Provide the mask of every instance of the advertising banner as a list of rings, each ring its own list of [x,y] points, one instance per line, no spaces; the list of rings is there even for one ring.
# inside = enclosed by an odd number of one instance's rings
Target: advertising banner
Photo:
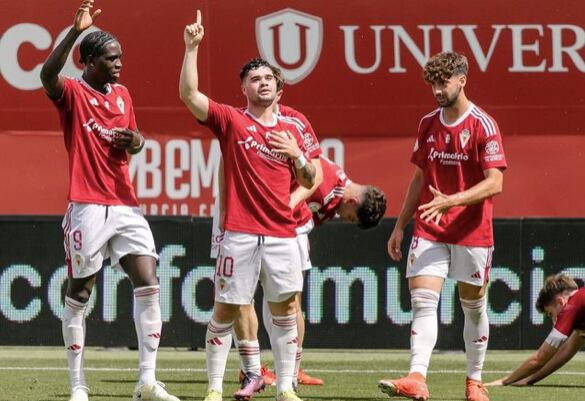
[[[306,347],[333,348],[408,348],[411,318],[408,288],[404,276],[405,262],[392,262],[386,254],[386,242],[395,221],[387,219],[376,229],[364,232],[352,226],[335,221],[318,228],[310,235],[313,269],[306,275],[303,302],[307,324]],[[490,349],[523,349],[538,347],[550,329],[550,322],[535,310],[534,304],[544,278],[550,274],[563,272],[577,278],[581,286],[585,277],[585,221],[581,220],[498,220],[495,224],[495,250],[490,277],[488,312],[491,325]],[[0,331],[3,345],[61,345],[61,322],[66,277],[60,220],[51,218],[3,218],[0,222],[0,243],[4,244],[0,258]],[[164,323],[162,342],[164,346],[203,347],[207,321],[211,316],[214,261],[209,258],[210,219],[168,218],[151,218],[150,222],[160,255],[158,272],[161,288],[161,310]],[[88,308],[87,327],[87,344],[102,346],[136,346],[132,315],[132,291],[129,279],[106,264],[100,273]],[[455,283],[448,279],[444,286],[438,314],[440,328],[437,348],[442,349],[462,349],[463,314],[460,307]],[[402,253],[407,254],[410,236],[407,232]],[[269,346],[262,328],[260,338],[264,346]],[[261,294],[257,294],[257,312],[261,312]]]

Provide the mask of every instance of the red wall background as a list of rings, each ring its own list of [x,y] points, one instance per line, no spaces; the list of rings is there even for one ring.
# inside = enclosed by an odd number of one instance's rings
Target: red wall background
[[[133,96],[139,126],[149,139],[150,150],[134,162],[138,177],[145,179],[141,202],[149,214],[181,214],[208,215],[213,196],[213,174],[206,176],[217,160],[209,132],[199,127],[178,99],[178,79],[183,53],[182,29],[201,8],[206,31],[199,62],[202,90],[215,100],[239,106],[244,105],[237,78],[241,64],[261,53],[290,64],[312,64],[313,70],[303,67],[305,78],[286,87],[283,101],[307,114],[320,138],[332,138],[339,159],[353,181],[376,184],[387,192],[390,202],[388,215],[397,215],[413,168],[408,162],[420,116],[436,107],[429,88],[421,80],[421,65],[426,57],[450,47],[469,56],[470,66],[467,96],[495,117],[500,126],[509,163],[503,195],[496,202],[497,217],[545,216],[564,217],[585,215],[583,196],[585,79],[585,2],[569,0],[546,5],[526,0],[509,1],[491,0],[471,5],[452,0],[427,2],[368,0],[348,3],[333,1],[183,1],[161,2],[146,0],[140,3],[98,0],[96,6],[103,10],[96,26],[113,32],[122,43],[124,68],[121,79]],[[70,25],[78,1],[23,0],[6,4],[0,18],[0,214],[61,214],[66,205],[67,163],[55,110],[44,95],[37,77],[40,65],[50,52],[58,35]],[[300,30],[295,22],[308,27],[303,63]],[[280,51],[268,40],[280,22]],[[267,17],[270,30],[257,30],[257,18]]]

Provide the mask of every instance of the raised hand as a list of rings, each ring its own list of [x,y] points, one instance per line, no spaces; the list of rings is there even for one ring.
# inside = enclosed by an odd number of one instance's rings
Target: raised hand
[[[204,35],[204,28],[201,22],[202,22],[201,14],[200,10],[197,10],[195,23],[185,26],[184,37],[185,45],[192,48],[197,47],[202,40]]]
[[[80,6],[75,15],[74,20],[74,29],[79,32],[81,32],[93,25],[98,16],[101,14],[101,9],[95,10],[90,16],[90,11],[93,7],[94,0],[83,0]]]

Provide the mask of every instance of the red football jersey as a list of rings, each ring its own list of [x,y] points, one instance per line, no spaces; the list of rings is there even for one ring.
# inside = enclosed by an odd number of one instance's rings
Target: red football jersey
[[[322,153],[317,137],[310,123],[304,114],[290,107],[283,105],[278,105],[278,114],[283,120],[297,125],[302,133],[303,142],[305,147],[308,160],[319,157]],[[305,201],[297,205],[293,211],[293,215],[299,228],[308,223],[312,218],[312,214]],[[301,185],[294,179],[290,191],[291,193]]]
[[[209,99],[208,117],[204,124],[209,127],[220,142],[224,164],[226,208],[224,226],[226,230],[245,233],[283,237],[296,237],[296,223],[289,205],[291,182],[294,178],[294,168],[291,160],[272,151],[268,141],[271,132],[287,130],[294,135],[301,150],[305,152],[302,137],[297,125],[281,120],[275,114],[273,123],[268,126],[263,125],[251,114],[244,110],[217,103]]]
[[[569,299],[566,305],[562,309],[558,315],[554,328],[561,333],[567,336],[569,336],[573,330],[585,330],[585,288],[579,288]]]
[[[318,188],[306,201],[306,202],[313,214],[313,221],[317,226],[336,216],[336,210],[342,199],[345,189],[351,182],[346,175],[342,168],[325,157],[321,156],[321,163],[323,171],[323,182]]]
[[[419,125],[418,137],[410,160],[424,171],[424,182],[418,205],[430,202],[433,198],[429,185],[448,195],[468,189],[484,179],[484,170],[491,168],[506,169],[506,162],[500,132],[496,122],[486,113],[472,103],[468,109],[454,124],[447,124],[443,118],[443,110],[440,108],[424,116]],[[420,210],[415,213],[414,235],[434,241],[465,246],[493,246],[492,220],[493,212],[493,200],[489,198],[477,204],[464,207],[452,207],[441,219],[439,226],[432,222],[427,223],[420,219]]]
[[[59,112],[61,125],[63,129],[65,145],[69,156],[69,186],[68,201],[106,205],[116,205],[139,206],[130,180],[128,170],[128,158],[125,150],[115,148],[112,144],[115,128],[137,129],[131,98],[128,91],[124,86],[117,84],[110,84],[106,95],[92,88],[83,79],[65,78],[62,97],[53,101]]]

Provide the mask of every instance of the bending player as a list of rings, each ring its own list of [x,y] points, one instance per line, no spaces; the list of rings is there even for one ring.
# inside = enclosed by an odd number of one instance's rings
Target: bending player
[[[241,369],[240,377],[241,387],[233,396],[237,399],[250,399],[257,392],[262,390],[265,384],[273,384],[275,377],[272,372],[260,364],[260,350],[257,337],[258,329],[258,320],[253,305],[241,305],[238,317],[234,324],[234,342],[240,355]],[[279,70],[275,68],[274,72],[277,83],[277,97],[274,104],[275,112],[279,119],[296,125],[302,133],[303,141],[306,146],[309,160],[315,167],[316,172],[315,181],[311,188],[306,189],[293,180],[291,192],[303,188],[307,194],[313,193],[318,187],[322,180],[321,162],[319,156],[321,152],[318,140],[310,124],[304,115],[292,108],[278,104],[283,92],[284,81]],[[213,221],[211,251],[211,258],[217,258],[219,246],[223,237],[223,217],[225,213],[225,190],[223,172],[223,158],[220,164],[219,191],[213,211]],[[291,207],[295,220],[301,222],[296,229],[303,260],[303,270],[310,268],[310,260],[308,256],[308,240],[307,235],[313,226],[311,213],[302,202],[296,207]],[[304,319],[302,311],[298,309],[297,314],[297,323],[299,342],[296,357],[295,371],[293,379],[295,386],[299,383],[317,385],[324,384],[321,379],[311,377],[299,369],[302,352],[302,343],[304,336]],[[245,334],[246,341],[239,338],[235,331]],[[268,331],[272,325],[269,320],[266,325]],[[265,303],[264,310],[270,309]],[[296,296],[300,301],[300,293]],[[301,308],[299,302],[296,308]]]
[[[309,212],[308,216],[310,221],[317,225],[322,224],[336,215],[340,216],[342,221],[356,223],[360,228],[367,229],[377,226],[383,217],[386,209],[386,198],[383,192],[375,187],[358,184],[349,180],[341,168],[329,160],[321,156],[321,164],[323,172],[323,183],[313,190],[309,190],[302,187],[297,188],[291,195],[291,208],[300,207]],[[257,336],[258,322],[253,304],[240,309],[240,314],[236,321],[250,336]],[[298,310],[297,323],[303,329],[299,329],[299,349],[296,368],[298,383],[303,384],[301,371],[300,367],[304,334],[304,317],[300,307],[300,293],[297,297]],[[309,256],[309,245],[308,238],[309,230],[297,235],[303,242],[303,273],[312,268]],[[214,213],[214,219],[212,239],[212,249],[222,237],[220,223],[221,212]],[[272,316],[264,300],[263,309],[263,319],[266,330],[270,330]],[[314,227],[306,219],[307,214],[299,213],[298,227]],[[318,384],[317,379],[308,377],[314,381],[310,384]],[[245,362],[241,368],[246,371]],[[220,189],[219,201],[222,198]]]
[[[531,385],[547,377],[568,362],[585,344],[585,288],[579,288],[576,282],[571,278],[562,274],[547,277],[537,299],[536,306],[537,310],[552,319],[554,326],[550,333],[536,353],[529,358],[510,374],[498,380],[486,384],[486,386],[511,385]]]
[[[467,401],[488,401],[487,392],[483,386],[481,377],[489,335],[489,325],[486,304],[486,291],[493,249],[492,215],[493,197],[502,191],[504,171],[506,164],[499,128],[493,118],[467,99],[464,91],[467,81],[468,65],[466,57],[454,52],[444,52],[433,56],[424,66],[424,80],[431,85],[433,94],[440,107],[422,118],[411,160],[416,166],[401,212],[388,242],[388,251],[392,259],[398,261],[402,258],[401,247],[405,227],[414,215],[415,219],[414,232],[407,261],[406,274],[409,284],[412,305],[411,348],[410,370],[408,376],[393,380],[381,380],[378,387],[389,396],[402,396],[417,400],[428,400],[429,394],[426,382],[427,371],[438,332],[437,309],[444,281],[448,276],[458,281],[458,292],[465,319],[463,335],[467,360],[467,372],[465,396]]]
[[[249,305],[252,301],[257,282],[261,281],[273,315],[270,339],[276,363],[278,401],[300,401],[293,390],[292,381],[297,344],[296,310],[295,295],[302,290],[302,276],[299,268],[300,256],[293,215],[289,205],[291,180],[297,179],[302,186],[310,188],[315,181],[315,167],[306,160],[302,138],[297,126],[277,119],[273,114],[273,104],[277,92],[273,66],[263,60],[254,60],[243,67],[240,75],[242,92],[248,101],[246,111],[216,103],[198,90],[197,56],[199,45],[205,33],[198,10],[196,22],[185,27],[184,38],[186,48],[180,79],[180,97],[197,119],[209,127],[219,140],[224,160],[225,202],[224,236],[221,243],[215,278],[215,300],[213,313],[206,336],[207,365],[209,386],[205,401],[222,401],[223,379],[227,358],[231,345],[232,327],[241,305]],[[248,339],[241,333],[237,333],[239,339]]]
[[[63,222],[65,250],[69,276],[62,322],[63,336],[67,352],[71,390],[71,401],[88,401],[88,390],[83,369],[83,354],[85,342],[85,315],[86,307],[103,260],[110,257],[112,266],[120,268],[129,276],[134,288],[134,320],[138,339],[140,376],[133,395],[134,400],[178,401],[177,397],[168,394],[155,377],[156,358],[162,325],[159,301],[159,285],[156,273],[156,254],[154,240],[148,224],[140,210],[129,178],[127,152],[133,154],[140,152],[145,141],[137,128],[131,98],[126,88],[117,83],[122,65],[121,60],[122,52],[120,44],[113,35],[102,31],[92,32],[83,39],[80,46],[81,60],[84,70],[81,78],[70,78],[59,75],[77,38],[94,23],[101,10],[90,13],[94,0],[84,0],[75,15],[73,27],[49,56],[41,71],[41,80],[47,94],[58,109],[69,159],[69,205]]]

